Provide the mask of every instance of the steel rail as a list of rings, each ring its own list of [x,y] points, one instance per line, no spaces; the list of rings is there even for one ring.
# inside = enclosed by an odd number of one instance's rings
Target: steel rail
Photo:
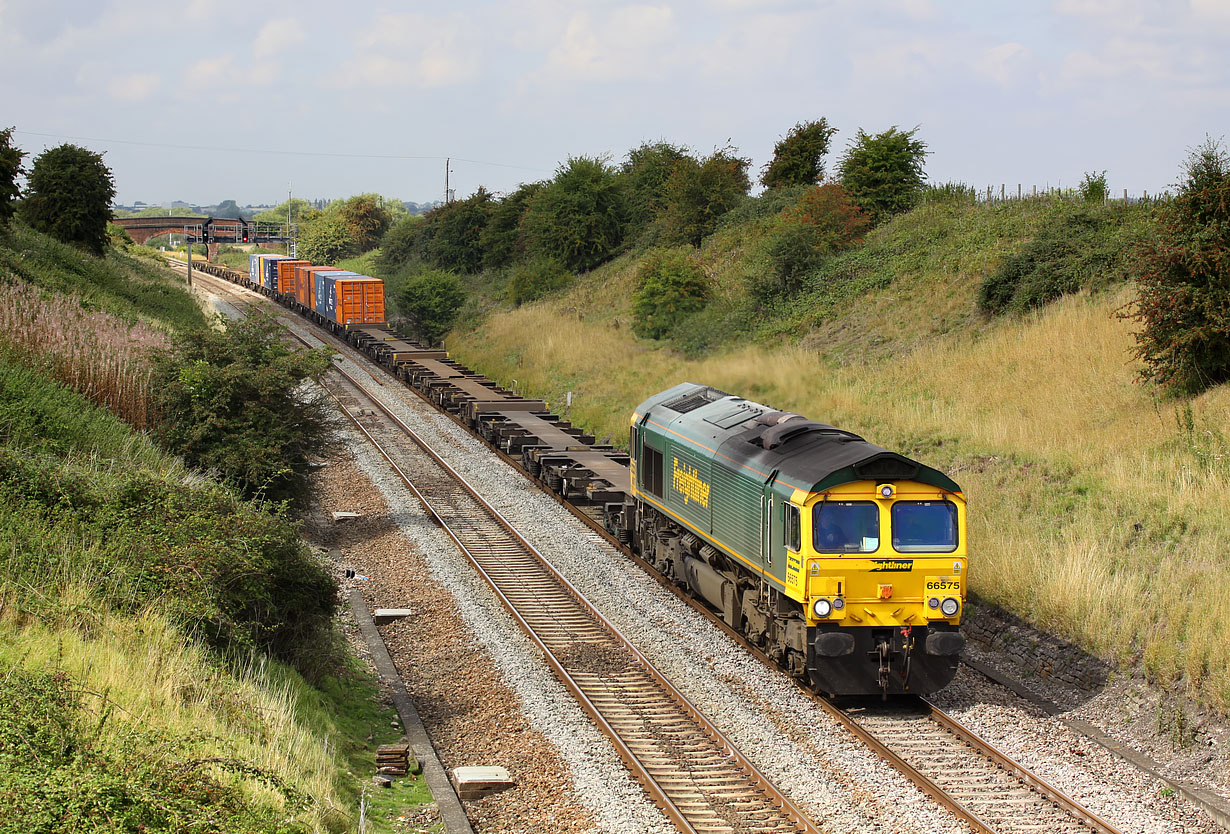
[[[842,710],[795,679],[791,678],[803,693],[810,697],[844,728],[908,779],[914,785],[971,827],[976,832],[994,834],[994,829],[948,793],[926,774],[911,765]],[[1101,834],[1119,834],[1118,830],[985,741],[925,700],[920,698],[927,705],[933,719],[957,738],[1082,823]],[[543,490],[605,540],[641,567],[663,587],[704,616],[748,652],[772,668],[781,670],[766,654],[696,600],[676,587],[627,546],[621,544],[594,518],[553,491]],[[479,436],[486,447],[540,488],[541,482],[526,471],[519,461]],[[416,396],[469,432],[469,427],[455,415],[441,408],[416,388],[406,385]],[[337,343],[356,353],[363,353],[353,346],[336,339]],[[392,370],[373,361],[390,376],[401,381]]]
[[[926,698],[920,698],[921,703],[927,708],[929,718],[973,750],[1016,778],[1084,824],[1100,834],[1119,834],[1117,829],[1044,780],[999,750],[950,716]]]

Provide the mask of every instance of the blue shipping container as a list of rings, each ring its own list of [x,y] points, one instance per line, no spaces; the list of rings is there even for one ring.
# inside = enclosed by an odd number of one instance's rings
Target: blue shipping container
[[[359,277],[358,273],[347,271],[325,272],[316,273],[315,311],[325,319],[336,322],[336,298],[335,279],[342,277]]]
[[[283,260],[287,260],[289,256],[271,255],[266,257],[263,263],[264,271],[262,284],[265,288],[276,291],[277,287],[277,262]]]
[[[252,285],[258,283],[257,279],[258,269],[258,260],[260,256],[256,254],[250,254],[249,259],[249,281]]]

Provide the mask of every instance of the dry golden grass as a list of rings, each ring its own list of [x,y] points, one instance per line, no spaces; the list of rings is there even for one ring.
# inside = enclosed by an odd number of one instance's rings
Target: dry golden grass
[[[66,296],[44,293],[27,284],[0,284],[0,333],[4,342],[17,352],[47,363],[55,379],[139,429],[148,428],[152,421],[150,384],[151,370],[148,357],[150,348],[168,346],[166,334],[142,322],[127,324],[109,313],[90,309]]]
[[[1095,298],[1071,296],[1032,316],[933,338],[905,355],[837,369],[817,349],[753,347],[695,361],[639,343],[609,315],[579,316],[581,284],[567,298],[492,316],[479,331],[448,342],[458,360],[559,406],[568,390],[575,392],[570,418],[598,433],[624,443],[631,409],[649,395],[685,380],[697,381],[850,429],[950,471],[967,492],[971,506],[972,584],[974,592],[1123,665],[1141,664],[1160,683],[1182,681],[1206,701],[1230,712],[1230,524],[1217,501],[1230,487],[1230,391],[1220,387],[1191,403],[1188,425],[1182,404],[1160,402],[1133,378],[1131,325],[1115,317],[1129,290]],[[973,303],[967,290],[964,300],[945,300],[946,315],[968,316]],[[587,310],[621,309],[605,296]]]

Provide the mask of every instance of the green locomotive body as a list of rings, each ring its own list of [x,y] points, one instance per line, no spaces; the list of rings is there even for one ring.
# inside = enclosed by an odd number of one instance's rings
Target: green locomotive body
[[[631,531],[632,546],[666,576],[685,586],[786,668],[818,691],[836,695],[936,691],[952,679],[965,640],[958,630],[966,590],[965,502],[959,486],[943,473],[836,428],[689,382],[647,399],[634,412],[631,430],[632,504],[619,509],[607,524]]]

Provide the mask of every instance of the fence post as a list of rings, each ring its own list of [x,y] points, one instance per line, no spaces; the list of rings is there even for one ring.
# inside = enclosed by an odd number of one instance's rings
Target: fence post
[[[1001,201],[1005,200],[1006,188],[1006,184],[1001,183]]]
[[[1020,200],[1022,196],[1022,184],[1018,183],[1018,200]]]

